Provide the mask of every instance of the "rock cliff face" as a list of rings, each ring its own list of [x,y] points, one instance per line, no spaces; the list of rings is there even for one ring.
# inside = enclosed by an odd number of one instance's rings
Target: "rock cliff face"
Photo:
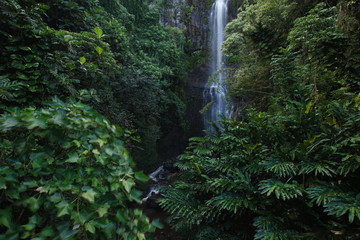
[[[160,23],[165,26],[178,27],[183,30],[186,37],[191,41],[194,51],[199,50],[208,49],[208,34],[209,30],[208,25],[208,19],[209,13],[213,0],[165,0],[160,6]]]
[[[194,50],[199,50],[208,49],[209,37],[209,25],[208,23],[211,6],[213,1],[205,0],[191,0],[191,5],[189,13],[189,19],[187,22],[187,31],[186,33],[191,40]]]
[[[161,9],[159,10],[160,14],[160,23],[164,25],[164,26],[177,27],[181,29],[185,29],[184,28],[185,23],[183,17],[186,4],[185,0],[168,0],[163,3],[163,4]]]

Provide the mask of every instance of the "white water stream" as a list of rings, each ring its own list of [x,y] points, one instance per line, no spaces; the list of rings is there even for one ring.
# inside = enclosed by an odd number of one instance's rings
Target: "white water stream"
[[[223,65],[222,61],[223,59],[221,49],[222,42],[225,40],[225,27],[227,23],[228,4],[228,0],[216,0],[213,5],[211,10],[210,17],[210,32],[211,36],[210,38],[211,42],[210,47],[211,54],[210,58],[209,71],[210,76],[214,73],[222,69]],[[226,88],[223,84],[224,75],[221,72],[216,75],[215,80],[206,86],[203,95],[204,103],[207,104],[213,102],[209,109],[208,109],[204,115],[204,125],[206,130],[211,130],[211,125],[205,120],[215,121],[221,119],[220,114],[228,114],[226,111],[226,101],[225,97],[226,93]]]
[[[158,178],[160,173],[164,170],[163,166],[160,166],[159,168],[149,175],[149,177],[152,181],[157,182],[158,182],[159,178]],[[147,201],[150,196],[151,198],[151,196],[159,193],[157,189],[156,191],[156,185],[152,186],[151,187],[149,193],[148,192],[147,196],[142,199],[142,202],[146,202]]]

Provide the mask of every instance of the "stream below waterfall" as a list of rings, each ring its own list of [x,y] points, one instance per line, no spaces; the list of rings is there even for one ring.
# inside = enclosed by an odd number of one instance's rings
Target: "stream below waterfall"
[[[160,219],[161,223],[164,225],[164,229],[158,229],[155,233],[156,239],[161,240],[182,240],[175,231],[171,229],[169,225],[166,223],[166,219],[169,215],[161,209],[157,201],[160,196],[157,187],[161,185],[169,185],[172,181],[173,177],[180,171],[175,167],[173,165],[177,159],[176,156],[165,161],[153,172],[148,175],[150,179],[149,178],[148,187],[149,189],[147,194],[143,196],[141,206],[145,214],[152,219]]]
[[[164,167],[162,166],[159,167],[159,168],[154,171],[154,172],[149,175],[149,178],[156,184],[151,185],[150,188],[149,192],[146,197],[145,196],[142,200],[142,202],[146,202],[152,195],[155,195],[159,193],[160,192],[156,189],[157,183],[161,176],[162,181],[164,177],[160,174],[164,171]]]

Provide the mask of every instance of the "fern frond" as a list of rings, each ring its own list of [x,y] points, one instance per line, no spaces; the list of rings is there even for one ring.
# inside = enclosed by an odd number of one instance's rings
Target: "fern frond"
[[[172,188],[168,188],[166,192],[162,194],[162,198],[158,200],[158,202],[163,209],[168,212],[172,214],[175,214],[180,217],[185,217],[190,216],[194,217],[198,215],[199,213],[199,209],[198,207],[200,203],[193,194],[189,192],[186,194],[184,194],[184,191],[180,191],[177,189]]]
[[[234,171],[233,170],[235,166],[233,162],[229,159],[229,156],[227,156],[224,154],[220,159],[214,158],[208,159],[206,162],[206,168],[210,174],[211,173],[215,172],[218,175],[220,173],[226,174],[232,171]]]
[[[213,187],[213,191],[219,193],[226,191],[230,191],[234,189],[238,189],[238,184],[233,181],[232,179],[224,178],[213,178],[208,181],[211,186]]]
[[[207,227],[205,228],[200,230],[196,237],[197,240],[230,240],[247,239],[244,237],[244,233],[240,238],[238,233],[236,236],[229,234],[224,233],[222,230],[216,227]]]
[[[263,175],[263,174],[265,170],[265,164],[262,162],[257,162],[254,161],[247,163],[247,165],[243,167],[244,171],[251,173],[249,174]]]
[[[299,174],[307,174],[314,173],[316,177],[319,174],[326,176],[332,177],[336,172],[336,170],[332,168],[334,168],[335,163],[331,161],[304,161],[300,163],[300,169],[298,173]]]
[[[215,208],[219,210],[226,210],[235,214],[239,212],[243,208],[249,208],[254,209],[254,207],[251,201],[251,199],[246,196],[238,194],[230,193],[225,193],[211,199],[206,202],[207,205]]]
[[[341,190],[337,187],[324,183],[321,183],[317,185],[312,185],[307,188],[306,191],[308,195],[309,198],[319,206],[319,205],[323,205],[329,202],[331,198],[335,197],[342,194]]]
[[[256,188],[252,185],[250,176],[247,172],[243,173],[239,170],[235,169],[231,171],[231,175],[230,173],[225,176],[220,176],[220,178],[212,178],[208,180],[208,183],[213,187],[214,191],[215,192],[219,192],[232,191],[237,192],[246,189],[250,190],[252,192],[256,191]]]
[[[335,215],[338,217],[342,216],[348,212],[348,220],[351,224],[354,221],[355,215],[359,221],[360,219],[360,201],[354,198],[343,196],[342,197],[336,198],[324,205],[326,213],[327,211],[329,215]]]
[[[193,150],[194,153],[198,155],[210,155],[212,152],[212,150],[208,148],[203,146],[200,146],[194,149]]]
[[[302,237],[299,233],[294,230],[284,228],[286,225],[281,219],[273,217],[268,217],[260,216],[256,218],[255,219],[253,224],[256,228],[256,233],[254,237],[254,239],[268,240],[293,240],[302,239]]]
[[[201,143],[206,141],[206,138],[200,137],[193,137],[189,138],[190,143],[191,142],[194,142]]]
[[[342,159],[342,164],[340,165],[339,166],[337,170],[338,173],[344,176],[346,176],[351,172],[355,172],[360,166],[360,156],[358,155],[343,153],[344,154],[338,153],[338,155],[340,155],[344,156]]]
[[[338,217],[342,216],[348,213],[348,220],[351,224],[354,220],[355,216],[360,220],[360,194],[351,193],[342,191],[339,187],[333,187],[329,186],[324,183],[323,185],[312,186],[307,189],[309,196],[313,201],[316,200],[317,205],[323,205],[326,212],[330,215],[335,215]]]
[[[277,176],[282,177],[292,177],[297,174],[296,173],[298,169],[293,161],[289,161],[285,159],[271,158],[264,160],[264,164],[266,171],[269,171],[276,174]]]
[[[268,195],[269,196],[273,193],[274,193],[277,199],[288,200],[294,198],[296,198],[303,195],[303,191],[304,191],[303,187],[300,185],[295,181],[293,181],[293,184],[284,183],[280,181],[272,179],[268,179],[260,182],[259,186],[259,190],[263,192],[260,193]]]

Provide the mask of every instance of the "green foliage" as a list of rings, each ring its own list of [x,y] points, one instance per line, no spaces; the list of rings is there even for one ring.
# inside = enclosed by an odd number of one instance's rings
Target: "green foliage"
[[[176,164],[182,172],[177,182],[162,190],[163,197],[159,202],[164,209],[171,213],[170,222],[188,238],[206,239],[358,239],[360,219],[359,196],[359,126],[360,116],[358,88],[358,68],[359,4],[352,1],[340,1],[336,7],[330,7],[336,0],[318,4],[301,1],[248,1],[240,11],[238,18],[227,25],[227,39],[223,46],[228,66],[228,90],[239,114],[233,119],[225,119],[218,123],[213,123],[214,130],[204,137],[191,139],[187,150]],[[262,112],[247,108],[252,105]]]
[[[0,74],[2,89],[1,95],[4,102],[10,105],[15,101],[19,104],[26,104],[30,99],[44,91],[44,82],[40,79],[41,73],[39,69],[41,60],[40,54],[41,50],[40,46],[44,43],[39,40],[37,29],[42,27],[40,17],[46,7],[41,4],[33,4],[32,1],[23,1],[21,6],[15,1],[2,1],[0,4],[1,9],[0,14],[0,22],[2,26],[0,33],[0,40],[3,46],[0,58]],[[19,86],[21,86],[21,91],[16,91]],[[31,101],[39,101],[40,99]]]
[[[138,210],[133,208],[131,204],[140,203],[140,192],[135,189],[136,180],[145,180],[144,174],[133,172],[134,165],[125,147],[144,150],[136,160],[140,167],[151,168],[157,158],[157,141],[175,126],[180,124],[185,109],[183,88],[185,84],[187,63],[183,51],[185,41],[180,29],[164,28],[158,22],[158,14],[150,11],[143,1],[64,1],[6,0],[0,2],[0,39],[3,50],[0,55],[0,104],[1,108],[0,179],[0,239],[81,239],[145,239],[159,224],[156,220],[153,224]],[[75,99],[64,103],[57,99],[48,103],[54,96],[64,99]],[[80,100],[87,103],[110,120],[97,113],[90,107],[79,102]],[[122,130],[109,122],[118,124],[130,130]],[[138,134],[142,139],[142,143],[134,134]]]
[[[143,1],[127,3],[136,5],[136,9],[142,9],[143,13],[137,16],[135,21],[133,15],[120,2],[100,1],[101,7],[97,1],[41,1],[49,6],[31,1],[6,1],[1,2],[1,22],[4,27],[0,34],[4,49],[0,59],[1,93],[2,102],[9,106],[27,106],[32,105],[41,106],[42,102],[55,95],[63,99],[71,97],[88,103],[112,122],[136,132],[142,139],[142,143],[130,144],[137,153],[136,160],[141,168],[150,168],[158,158],[157,149],[157,141],[168,134],[176,125],[182,125],[182,119],[185,109],[183,90],[185,86],[187,61],[183,52],[185,42],[183,34],[179,29],[165,28],[158,23],[158,16],[150,11]],[[145,148],[146,152],[135,150]],[[9,55],[12,61],[7,61]]]
[[[8,109],[6,113],[1,116],[0,179],[1,192],[0,205],[2,214],[0,219],[1,239],[19,238],[24,239],[30,238],[45,239],[49,237],[56,239],[81,239],[86,238],[107,239],[114,238],[118,235],[125,239],[144,239],[146,232],[154,231],[155,227],[149,221],[139,210],[126,208],[128,201],[141,202],[139,191],[134,188],[135,179],[144,180],[141,173],[134,173],[132,169],[134,164],[119,138],[123,137],[123,131],[120,127],[111,125],[109,121],[86,105],[73,101],[65,103],[55,98],[42,109],[28,108],[22,110],[18,108]]]
[[[286,102],[286,113],[259,113],[249,110],[242,121],[223,121],[220,128],[204,138],[193,138],[188,149],[176,164],[182,171],[179,181],[167,188],[163,189],[163,198],[159,202],[162,207],[171,213],[171,221],[179,231],[195,235],[206,229],[211,229],[224,239],[232,239],[226,236],[261,239],[337,239],[337,234],[348,239],[355,239],[359,237],[355,229],[359,228],[359,202],[358,198],[359,164],[356,158],[358,154],[360,110],[356,98],[349,102],[334,102],[325,109],[312,104],[290,101]]]
[[[354,11],[359,7],[357,3],[351,2],[333,1],[338,3],[336,7],[322,2],[316,5],[317,1],[290,1],[258,1],[242,4],[237,19],[228,24],[226,31],[227,39],[224,43],[224,51],[228,67],[228,88],[232,101],[236,103],[242,102],[240,111],[250,105],[260,110],[266,110],[274,96],[278,101],[289,98],[299,100],[301,94],[299,90],[301,84],[312,85],[314,97],[319,100],[346,98],[346,92],[355,93],[359,91],[359,65],[357,59],[359,59],[359,45],[358,41],[359,31],[359,19]]]
[[[277,1],[279,0],[265,1],[257,1],[253,4],[244,4],[236,19],[229,23],[226,28],[226,40],[223,45],[224,53],[227,65],[232,68],[228,68],[228,93],[235,103],[245,100],[245,104],[252,106],[256,105],[259,109],[263,110],[268,106],[269,98],[272,94],[273,90],[273,84],[270,78],[271,67],[269,65],[270,59],[284,43],[286,39],[287,33],[295,16],[294,11],[296,4],[291,1]]]
[[[358,84],[359,80],[358,75],[358,64],[353,62],[354,67],[349,68],[348,66],[350,59],[355,59],[359,57],[358,53],[352,49],[357,49],[356,44],[352,42],[353,32],[349,35],[339,27],[340,22],[339,17],[339,11],[336,7],[329,8],[323,3],[317,5],[305,16],[295,20],[293,29],[289,33],[288,38],[289,42],[288,49],[291,51],[298,51],[296,62],[303,77],[302,82],[314,84],[314,91],[318,91],[319,97],[328,98],[331,93],[335,98],[344,94],[344,92],[357,92],[359,88]],[[343,7],[340,4],[340,9]]]

